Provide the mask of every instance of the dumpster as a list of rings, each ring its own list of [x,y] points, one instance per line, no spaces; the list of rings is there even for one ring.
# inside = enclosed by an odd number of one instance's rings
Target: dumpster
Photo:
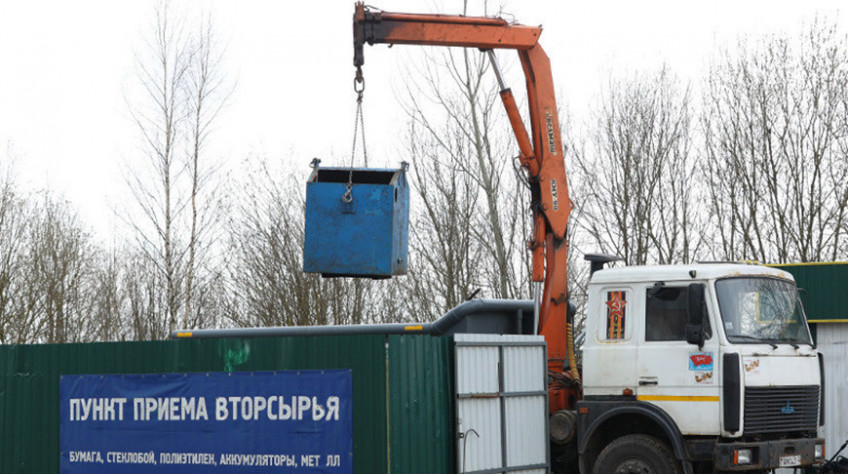
[[[408,263],[408,234],[409,190],[406,178],[406,163],[401,168],[391,169],[315,167],[307,183],[305,217],[304,272],[319,273],[326,277],[359,277],[382,278],[406,274]]]

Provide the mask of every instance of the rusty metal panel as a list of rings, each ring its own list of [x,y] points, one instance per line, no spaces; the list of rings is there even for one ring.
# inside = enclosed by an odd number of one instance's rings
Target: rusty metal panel
[[[454,470],[454,454],[452,357],[450,339],[446,337],[436,337],[425,335],[394,335],[388,337],[388,380],[390,457],[391,472],[417,474],[448,473]]]
[[[147,373],[317,369],[353,369],[354,471],[366,473],[388,473],[388,434],[378,427],[387,427],[386,352],[385,337],[381,335],[358,336],[323,336],[290,338],[220,339],[50,345],[0,346],[0,472],[12,474],[59,472],[59,376],[72,374]]]

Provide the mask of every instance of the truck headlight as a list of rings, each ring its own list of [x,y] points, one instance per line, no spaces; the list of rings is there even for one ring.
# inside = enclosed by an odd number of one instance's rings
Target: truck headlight
[[[823,459],[825,456],[825,445],[823,444],[816,444],[815,447],[815,459]]]
[[[736,449],[734,455],[734,464],[740,465],[745,464],[751,464],[753,458],[752,453],[752,449]]]

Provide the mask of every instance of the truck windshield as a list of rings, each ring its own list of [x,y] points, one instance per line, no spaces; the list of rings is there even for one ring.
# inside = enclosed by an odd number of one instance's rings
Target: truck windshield
[[[766,343],[811,344],[811,339],[795,285],[789,281],[766,277],[740,277],[718,280],[715,285],[725,333],[728,340],[735,343]]]

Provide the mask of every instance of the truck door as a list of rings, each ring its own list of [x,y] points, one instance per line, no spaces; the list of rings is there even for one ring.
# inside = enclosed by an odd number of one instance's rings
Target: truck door
[[[659,284],[643,287],[644,301],[644,310],[641,327],[636,331],[639,343],[637,369],[638,380],[637,399],[657,406],[673,417],[683,435],[712,434],[719,432],[720,422],[719,407],[718,338],[711,329],[707,329],[706,341],[701,349],[686,342],[685,328],[688,321],[687,305],[688,284]],[[711,322],[712,316],[705,319]]]
[[[583,349],[584,367],[591,367],[591,370],[585,370],[583,376],[584,396],[620,394],[627,389],[632,389],[636,385],[637,340],[634,334],[635,323],[631,314],[641,298],[636,292],[636,286],[616,284],[591,288],[588,302],[587,341]]]

